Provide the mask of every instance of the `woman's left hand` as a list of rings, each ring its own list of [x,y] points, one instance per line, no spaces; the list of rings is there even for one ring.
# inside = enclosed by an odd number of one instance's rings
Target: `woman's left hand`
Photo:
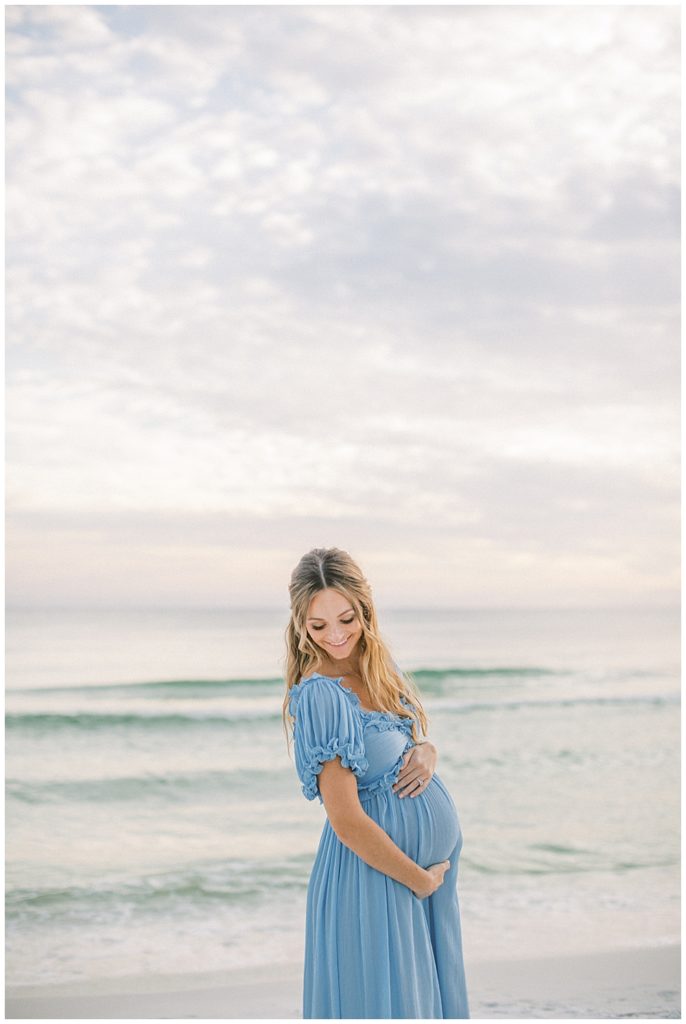
[[[392,788],[401,798],[407,795],[415,796],[425,790],[432,778],[437,762],[437,750],[433,743],[428,740],[411,748],[405,754],[403,765]]]

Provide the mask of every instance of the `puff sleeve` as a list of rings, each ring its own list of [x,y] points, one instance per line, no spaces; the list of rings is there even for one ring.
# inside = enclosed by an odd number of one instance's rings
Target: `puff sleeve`
[[[294,749],[296,770],[302,786],[303,795],[309,800],[316,798],[323,804],[316,777],[322,770],[323,764],[339,756],[344,767],[349,767],[357,777],[364,774],[369,766],[365,753],[362,723],[348,698],[337,683],[321,677],[314,677],[300,683],[294,688],[289,704],[290,713],[295,717],[294,736]]]

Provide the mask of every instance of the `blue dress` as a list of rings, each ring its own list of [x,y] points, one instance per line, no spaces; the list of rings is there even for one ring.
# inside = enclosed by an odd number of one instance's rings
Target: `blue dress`
[[[363,710],[357,695],[339,680],[313,673],[293,686],[288,707],[294,719],[294,760],[305,798],[323,803],[316,781],[324,763],[338,756],[357,778],[358,794],[363,809],[409,857],[424,867],[448,859],[451,865],[438,889],[424,900],[417,897],[410,888],[367,864],[339,839],[326,818],[307,888],[303,1004],[304,1019],[329,1018],[469,1018],[457,891],[458,858],[462,845],[462,834],[454,801],[437,773],[420,796],[400,798],[391,788],[402,766],[404,752],[413,746],[410,721],[392,713]],[[413,705],[402,695],[401,702],[413,711]]]

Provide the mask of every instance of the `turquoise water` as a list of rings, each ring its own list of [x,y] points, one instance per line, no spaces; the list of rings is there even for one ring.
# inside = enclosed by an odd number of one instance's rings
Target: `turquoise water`
[[[92,976],[206,970],[297,959],[302,953],[306,885],[324,818],[324,808],[303,799],[281,726],[283,634],[287,611],[13,611],[6,615],[6,964],[8,985],[75,980]],[[411,672],[425,701],[442,777],[457,804],[465,840],[461,856],[460,895],[466,961],[678,941],[679,925],[679,611],[447,611],[378,609],[383,633],[402,669]]]

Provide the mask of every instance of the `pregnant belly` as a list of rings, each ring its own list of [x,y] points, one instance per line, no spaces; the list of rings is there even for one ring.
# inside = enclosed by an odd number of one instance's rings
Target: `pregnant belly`
[[[365,807],[366,812],[373,818],[405,853],[423,867],[448,859],[455,850],[455,859],[459,854],[462,844],[462,834],[455,804],[439,775],[435,773],[425,790],[415,798],[408,796],[401,798],[391,790],[386,790]]]

